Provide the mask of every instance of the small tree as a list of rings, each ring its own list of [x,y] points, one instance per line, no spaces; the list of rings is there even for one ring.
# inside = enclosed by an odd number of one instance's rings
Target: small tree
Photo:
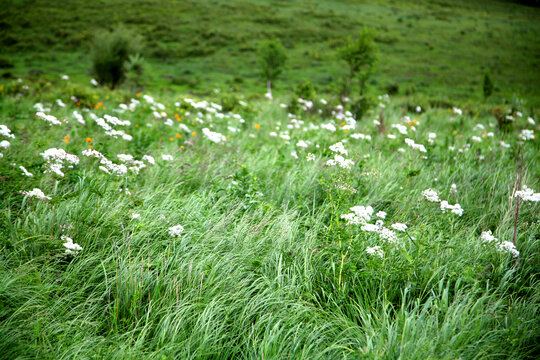
[[[339,49],[340,58],[346,61],[349,66],[349,73],[346,81],[346,85],[345,89],[346,93],[341,95],[346,95],[350,92],[352,79],[358,76],[360,95],[363,95],[365,90],[365,85],[369,77],[372,73],[377,59],[376,55],[377,51],[376,46],[373,40],[373,35],[371,31],[366,28],[365,27],[356,39],[349,38],[344,46]]]
[[[492,81],[491,77],[489,73],[485,73],[484,75],[483,82],[483,89],[484,99],[486,99],[493,93],[494,85]]]
[[[264,42],[260,44],[258,52],[259,58],[259,63],[261,67],[261,72],[263,77],[267,83],[267,90],[269,98],[272,98],[272,89],[271,91],[272,82],[283,72],[287,58],[286,52],[279,40],[272,39]]]
[[[126,77],[126,63],[130,57],[140,53],[142,49],[142,37],[130,30],[122,26],[118,26],[114,30],[110,31],[100,30],[95,33],[91,45],[91,51],[92,69],[97,79],[100,84],[106,84],[114,88],[123,82]]]

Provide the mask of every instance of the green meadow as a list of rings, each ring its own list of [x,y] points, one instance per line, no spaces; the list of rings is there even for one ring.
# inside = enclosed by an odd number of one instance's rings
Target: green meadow
[[[510,1],[279,1],[67,0],[63,2],[6,0],[0,14],[0,359],[23,359],[535,359],[539,352],[540,186],[539,7]],[[143,68],[139,78],[128,72],[126,81],[113,88],[93,82],[91,41],[95,32],[121,24],[143,37]],[[349,99],[339,92],[350,69],[339,55],[348,38],[357,36],[365,26],[372,30],[378,59],[361,98],[355,81]],[[288,61],[273,84],[273,100],[264,96],[267,84],[258,61],[261,43],[272,38],[282,42]],[[485,96],[485,73],[493,81],[493,93]]]

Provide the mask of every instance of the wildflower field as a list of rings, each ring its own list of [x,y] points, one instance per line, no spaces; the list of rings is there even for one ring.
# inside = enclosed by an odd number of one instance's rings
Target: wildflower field
[[[50,2],[7,0],[0,11],[0,336],[0,359],[462,359],[536,359],[540,351],[540,115],[538,63],[540,25],[538,1],[430,1],[132,0]]]
[[[407,109],[393,104],[392,97],[380,96],[377,110],[357,122],[335,99],[302,100],[294,113],[278,100],[238,101],[227,112],[216,102],[179,95],[155,98],[148,94],[91,89],[93,95],[85,100],[69,95],[70,79],[57,80],[54,91],[34,96],[35,83],[20,80],[21,95],[0,98],[1,173],[0,350],[3,358],[114,358],[118,359],[253,358],[518,359],[532,357],[538,349],[538,280],[540,225],[539,216],[540,182],[538,121],[518,105],[500,117],[464,109]]]

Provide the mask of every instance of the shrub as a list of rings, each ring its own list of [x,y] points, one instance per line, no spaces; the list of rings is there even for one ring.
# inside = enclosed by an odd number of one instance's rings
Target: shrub
[[[356,39],[349,38],[344,46],[338,50],[340,58],[346,61],[349,66],[349,74],[347,78],[347,94],[350,93],[350,84],[353,78],[358,77],[359,85],[360,95],[364,95],[365,85],[370,75],[372,74],[377,57],[376,54],[377,50],[373,39],[374,37],[372,32],[365,27]]]
[[[121,26],[117,26],[114,30],[110,31],[101,30],[95,33],[91,44],[91,50],[92,70],[99,83],[108,85],[113,88],[121,84],[126,79],[126,64],[130,56],[138,55],[142,49],[142,37],[133,31]]]
[[[271,97],[271,83],[280,75],[284,68],[287,58],[286,52],[280,41],[275,39],[266,41],[260,44],[258,52],[259,58],[259,63],[261,67],[261,72],[263,77],[267,82],[267,90],[270,97]]]

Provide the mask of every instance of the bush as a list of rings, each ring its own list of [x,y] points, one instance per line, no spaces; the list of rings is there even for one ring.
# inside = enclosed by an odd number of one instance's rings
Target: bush
[[[102,30],[95,33],[91,45],[91,50],[92,70],[99,83],[108,85],[113,88],[121,84],[126,79],[126,64],[130,56],[138,55],[142,49],[142,37],[134,32],[122,26],[118,26],[113,31],[106,31]]]

